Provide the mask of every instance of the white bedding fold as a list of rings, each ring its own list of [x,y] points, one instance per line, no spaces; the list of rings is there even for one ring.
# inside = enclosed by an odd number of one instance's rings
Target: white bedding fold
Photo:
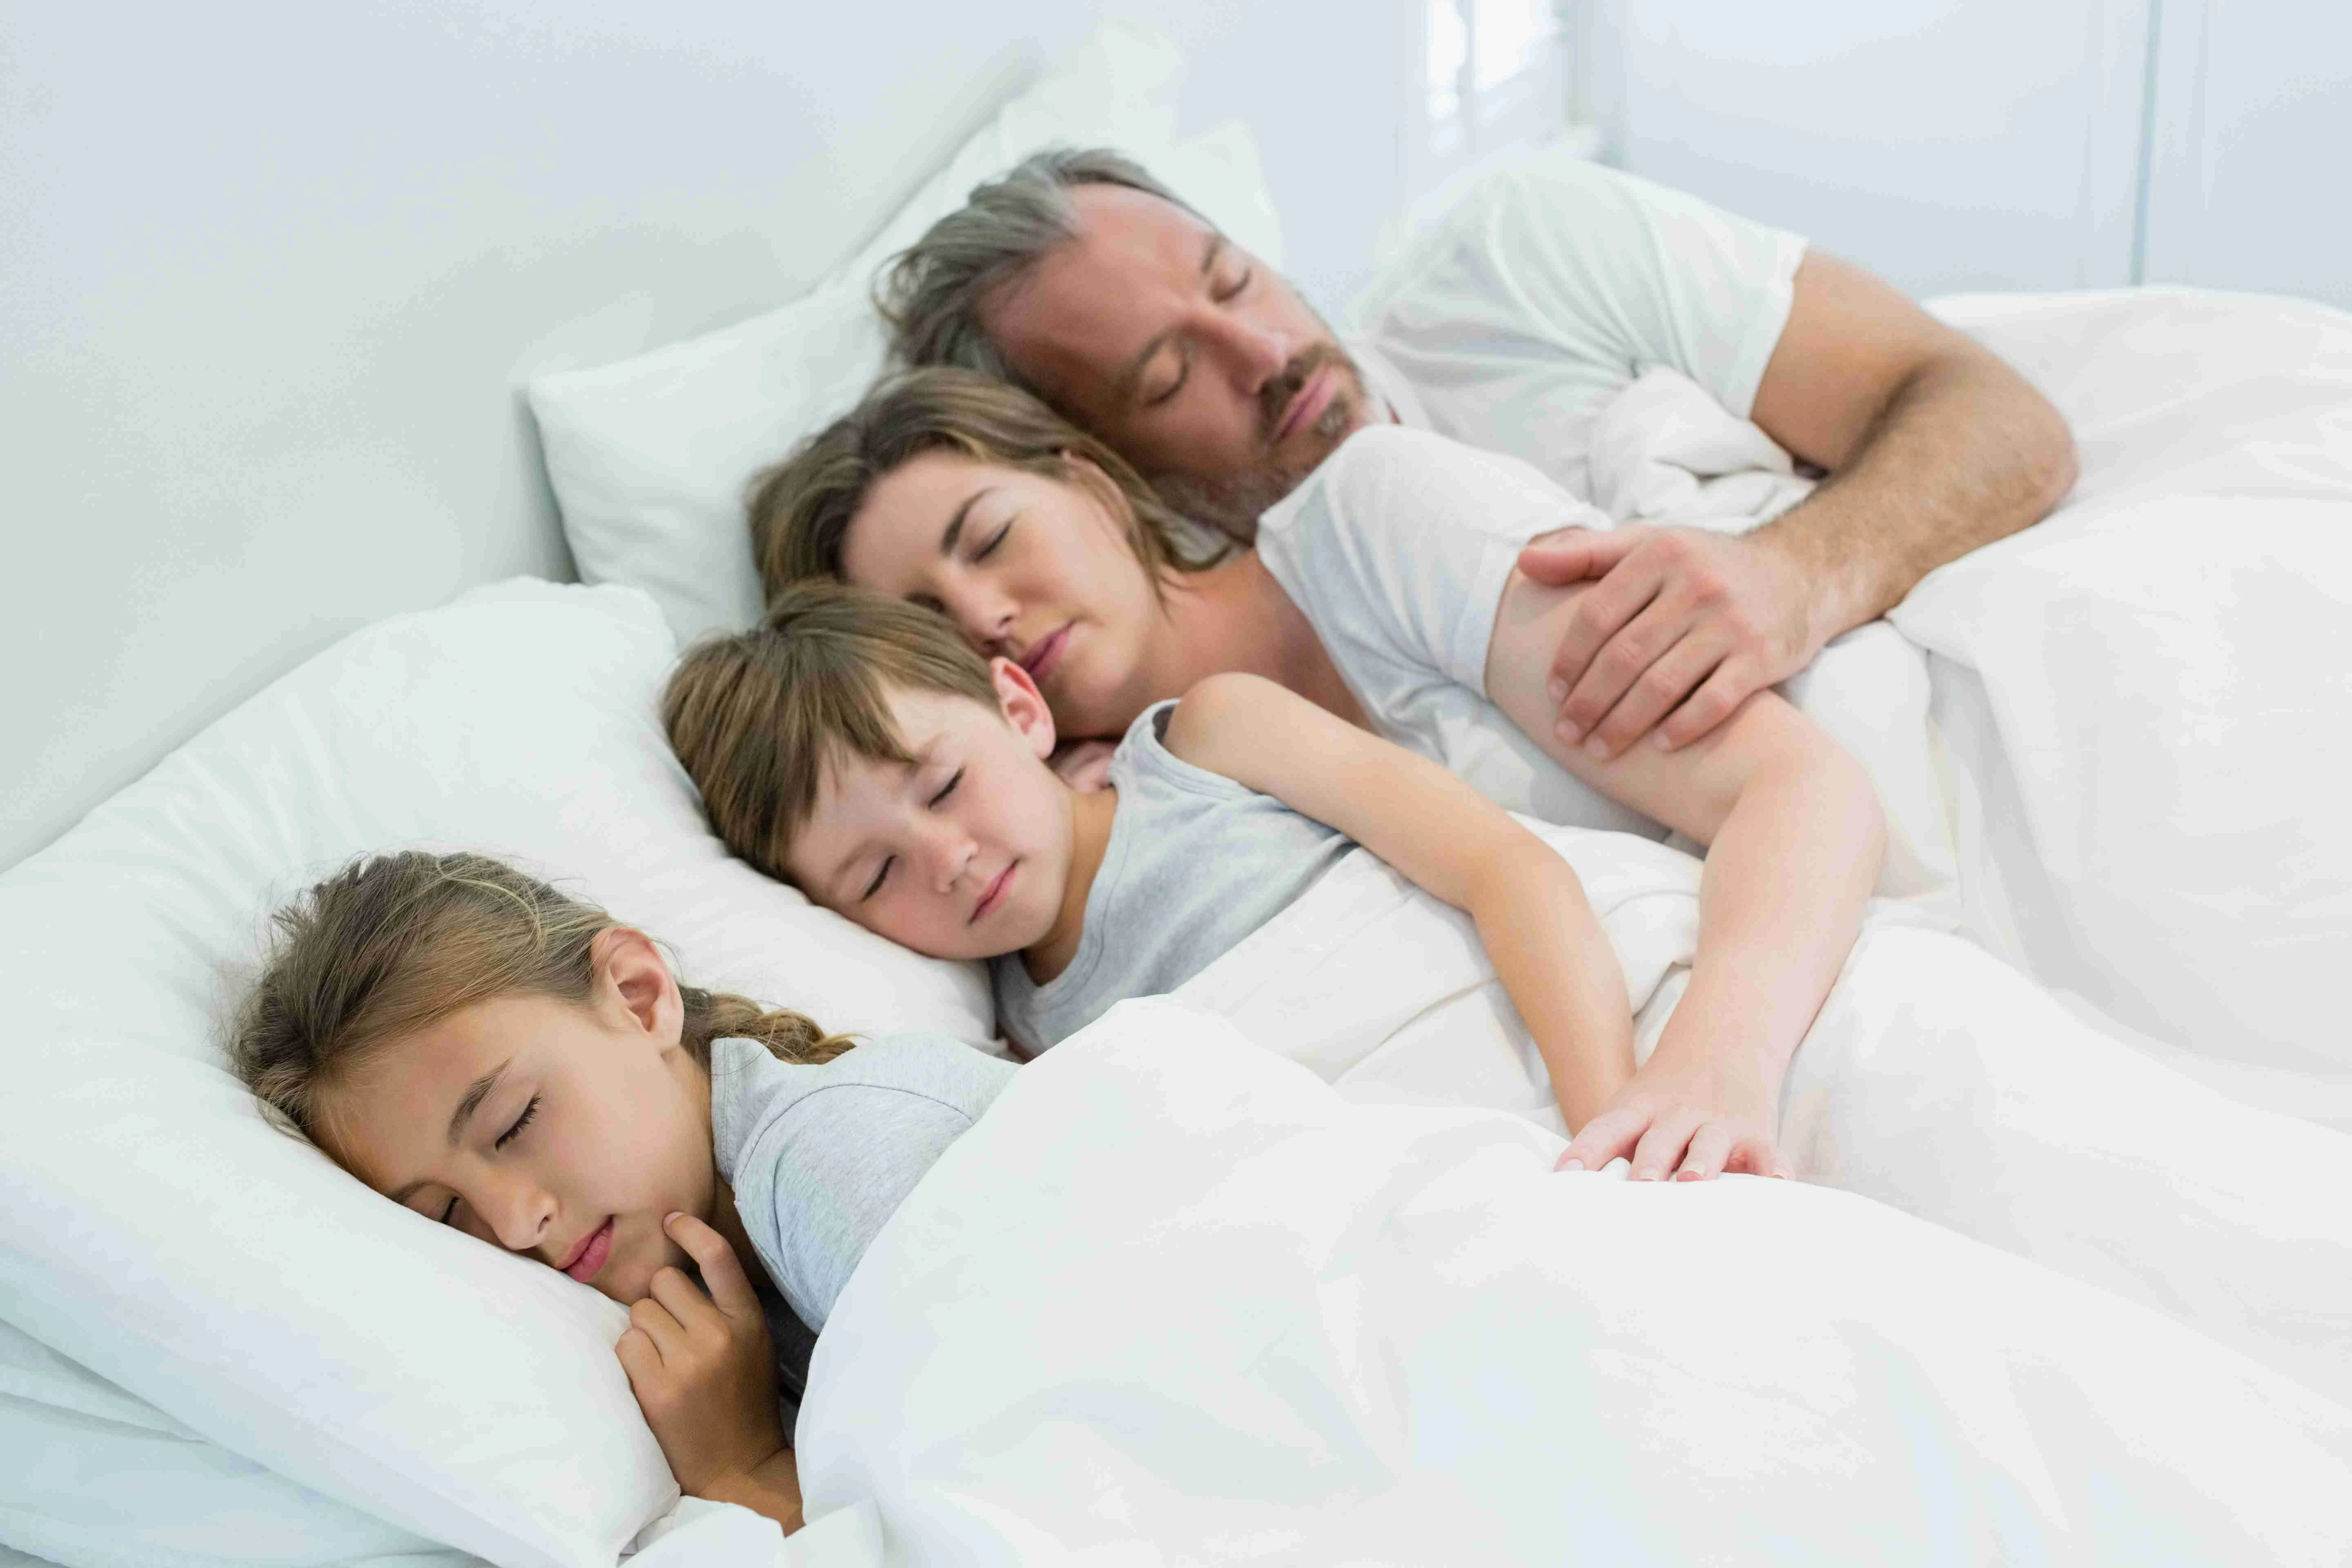
[[[2335,1563],[2352,1551],[2352,1414],[2149,1312],[1882,1207],[1803,1185],[1736,1177],[1695,1188],[1549,1173],[1559,1141],[1516,1117],[1348,1103],[1312,1075],[1251,1047],[1216,1022],[1165,1002],[1129,1003],[1030,1067],[938,1164],[867,1253],[821,1340],[797,1440],[812,1511],[874,1499],[898,1563],[1192,1562],[1559,1563]]]

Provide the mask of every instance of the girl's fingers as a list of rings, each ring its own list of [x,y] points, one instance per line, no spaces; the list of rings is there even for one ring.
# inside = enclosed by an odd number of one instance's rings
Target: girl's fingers
[[[690,1331],[701,1326],[722,1331],[726,1325],[712,1301],[684,1270],[666,1267],[656,1273],[649,1284],[652,1299],[668,1312],[683,1330]]]
[[[629,1314],[633,1329],[642,1333],[666,1363],[681,1353],[687,1345],[687,1331],[667,1307],[655,1298],[647,1297],[631,1304]]]
[[[682,1213],[670,1215],[665,1222],[666,1232],[696,1261],[711,1301],[729,1318],[761,1317],[761,1308],[756,1294],[730,1243],[714,1229],[698,1218]]]
[[[1731,1134],[1721,1123],[1710,1122],[1701,1126],[1692,1139],[1675,1176],[1677,1181],[1699,1181],[1712,1179],[1723,1171],[1733,1148]]]
[[[1696,1124],[1688,1119],[1679,1119],[1654,1123],[1641,1139],[1632,1157],[1632,1179],[1636,1182],[1663,1180],[1680,1162]]]
[[[1631,1108],[1603,1112],[1588,1121],[1556,1163],[1555,1170],[1580,1169],[1597,1172],[1617,1157],[1630,1155],[1634,1142],[1649,1124],[1648,1112]]]
[[[658,1350],[648,1334],[634,1325],[620,1337],[614,1349],[634,1389],[641,1388],[662,1370],[663,1364]]]

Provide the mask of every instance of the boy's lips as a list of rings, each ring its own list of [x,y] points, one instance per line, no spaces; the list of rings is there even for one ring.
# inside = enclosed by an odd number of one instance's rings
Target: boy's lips
[[[559,1266],[567,1275],[583,1283],[591,1282],[608,1259],[612,1247],[615,1217],[608,1216],[596,1229],[585,1237],[565,1262]]]
[[[1009,886],[1017,860],[1007,864],[984,891],[967,923],[976,923],[998,906]]]

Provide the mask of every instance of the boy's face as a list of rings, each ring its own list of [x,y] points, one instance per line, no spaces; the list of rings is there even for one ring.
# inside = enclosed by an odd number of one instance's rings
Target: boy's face
[[[1053,721],[1035,686],[1018,665],[999,658],[991,666],[1001,702],[992,710],[966,698],[928,691],[891,690],[887,700],[903,748],[917,760],[913,766],[845,755],[828,771],[809,819],[795,837],[787,863],[795,882],[815,900],[884,937],[926,954],[957,960],[1013,953],[1044,939],[1056,921],[1069,874],[1073,832],[1068,791],[1045,763],[1055,740]]]

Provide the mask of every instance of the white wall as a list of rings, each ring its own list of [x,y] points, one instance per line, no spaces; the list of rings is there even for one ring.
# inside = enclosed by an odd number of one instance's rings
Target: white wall
[[[779,304],[839,260],[1006,95],[1108,14],[1149,19],[1192,53],[1184,112],[1195,127],[1239,114],[1258,131],[1299,279],[1327,307],[1344,300],[1402,184],[1403,126],[1419,65],[1420,6],[1412,0],[1033,0],[1024,5],[816,5],[742,0],[405,0],[396,6],[222,0],[202,6],[100,5],[11,6],[0,58],[0,419],[9,564],[0,628],[0,867],[32,850],[235,701],[353,626],[512,573],[569,573],[517,385],[540,367],[615,359]]]

